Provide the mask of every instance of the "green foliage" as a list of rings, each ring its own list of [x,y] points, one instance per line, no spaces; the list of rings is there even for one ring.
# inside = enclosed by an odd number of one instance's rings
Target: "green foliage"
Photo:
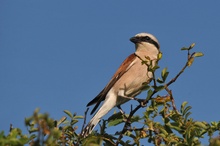
[[[16,146],[22,146],[28,142],[30,138],[31,137],[29,137],[26,135],[22,134],[22,131],[20,129],[16,128],[14,128],[14,130],[13,128],[7,136],[6,137],[3,130],[0,134],[0,145],[5,146],[9,145]]]
[[[180,50],[188,50],[188,57],[185,65],[176,76],[169,81],[166,80],[169,74],[167,67],[161,70],[161,77],[156,78],[154,72],[160,67],[156,64],[155,66],[149,57],[144,58],[147,60],[142,60],[143,65],[147,65],[149,70],[153,75],[153,83],[150,85],[146,83],[143,83],[143,90],[148,90],[145,100],[136,99],[141,103],[133,109],[132,105],[130,113],[124,114],[120,113],[115,113],[106,120],[102,120],[99,125],[100,127],[100,131],[93,131],[88,137],[84,138],[81,136],[81,132],[79,132],[77,124],[80,119],[85,119],[87,112],[85,112],[85,116],[78,116],[76,113],[72,114],[69,110],[64,110],[64,113],[68,116],[62,116],[59,120],[55,120],[49,117],[47,113],[43,114],[39,113],[39,109],[35,110],[32,116],[25,118],[25,124],[28,130],[29,134],[23,134],[19,128],[12,128],[9,134],[5,135],[4,131],[0,132],[0,145],[5,146],[21,146],[26,144],[32,146],[58,146],[62,145],[75,146],[81,145],[86,146],[97,146],[101,145],[108,146],[114,145],[135,146],[146,145],[146,143],[151,143],[156,146],[201,146],[200,140],[206,135],[208,135],[210,140],[210,146],[220,146],[220,137],[212,138],[215,132],[220,132],[220,121],[208,123],[204,121],[198,121],[192,118],[191,107],[187,102],[183,102],[179,108],[176,108],[172,92],[169,88],[169,85],[173,84],[184,71],[187,67],[191,66],[195,58],[203,56],[203,53],[199,52],[190,53],[190,52],[196,44],[194,43],[187,48],[185,47]],[[115,134],[110,134],[106,132],[107,129],[116,126],[120,128],[115,129]],[[142,115],[137,115],[136,111],[144,108]],[[159,61],[162,57],[162,52],[157,56]],[[160,95],[161,91],[165,91],[168,95]],[[84,124],[80,127],[84,128]]]

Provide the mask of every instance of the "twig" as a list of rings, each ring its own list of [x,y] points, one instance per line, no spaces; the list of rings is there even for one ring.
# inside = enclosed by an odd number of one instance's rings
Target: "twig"
[[[168,89],[168,87],[165,87],[165,89],[168,93],[170,97],[172,103],[173,109],[177,112],[178,112],[176,107],[175,104],[174,99],[172,94],[172,90]]]
[[[172,93],[172,91],[167,88],[178,79],[178,78],[184,71],[187,67],[188,65],[188,61],[193,57],[194,53],[190,54],[189,49],[188,52],[187,60],[186,64],[184,66],[177,75],[166,84],[164,85],[165,89],[169,94],[171,98],[171,100],[173,107],[177,112],[176,107],[174,103],[174,99]],[[117,146],[120,142],[123,137],[123,135],[127,130],[126,128],[129,123],[129,122],[131,118],[136,112],[137,111],[142,107],[143,107],[141,102],[135,109],[131,111],[127,119],[127,120],[124,125],[123,129],[117,140],[115,145]],[[143,103],[144,105],[148,103],[148,101],[152,99],[153,95],[158,92],[158,91],[154,89],[153,92],[148,100],[145,100]],[[154,87],[156,87],[156,82],[154,74],[154,72],[151,73],[153,73],[153,77]],[[145,61],[138,56],[136,56],[140,59],[148,66]]]
[[[167,87],[176,81],[179,76],[181,75],[188,66],[188,62],[192,57],[193,59],[193,55],[196,53],[191,54],[190,55],[188,50],[188,59],[185,65],[184,66],[177,75],[166,84],[164,85],[166,89],[166,87]]]
[[[138,110],[142,107],[143,107],[141,103],[135,108],[135,109],[131,111],[124,125],[123,129],[116,142],[116,146],[118,145],[123,137],[123,134],[127,131],[126,127],[130,124],[130,121],[132,117],[136,112]],[[145,104],[147,104],[148,101],[151,100],[150,98],[149,100],[145,100],[144,103]],[[152,97],[156,92],[155,93],[153,92],[154,93],[150,96]]]
[[[10,126],[9,132],[11,132],[13,129],[13,125],[11,123]]]
[[[82,135],[84,128],[86,124],[86,119],[87,113],[89,109],[88,107],[84,113],[84,121],[82,127],[81,134],[79,135]]]
[[[141,108],[141,104],[139,104],[135,109],[131,111],[124,125],[123,129],[118,138],[115,145],[117,146],[120,142],[123,137],[123,135],[127,130],[126,126],[127,127],[130,123],[130,120],[131,118],[138,109]]]

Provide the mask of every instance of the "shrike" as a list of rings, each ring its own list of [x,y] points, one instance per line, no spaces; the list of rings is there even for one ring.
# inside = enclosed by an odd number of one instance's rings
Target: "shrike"
[[[93,117],[83,131],[82,135],[85,137],[92,132],[95,127],[103,116],[109,112],[113,107],[118,106],[126,102],[131,99],[140,94],[143,88],[143,83],[147,83],[149,84],[152,79],[152,72],[148,71],[148,66],[143,64],[142,65],[142,60],[146,60],[146,57],[152,61],[153,67],[158,59],[158,55],[160,51],[159,41],[151,34],[147,33],[139,33],[129,40],[134,43],[136,51],[125,59],[104,89],[91,101],[86,105],[89,106],[96,104],[91,113],[92,115],[98,107],[102,101],[104,101],[103,105],[99,109],[98,111]]]

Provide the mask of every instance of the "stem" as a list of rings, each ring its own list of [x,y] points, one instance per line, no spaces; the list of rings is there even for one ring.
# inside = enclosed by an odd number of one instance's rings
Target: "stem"
[[[174,103],[174,99],[172,93],[173,92],[169,89],[168,88],[171,84],[175,82],[184,71],[187,67],[188,65],[188,61],[193,57],[194,53],[192,54],[191,55],[188,49],[187,60],[187,62],[186,63],[176,76],[167,83],[164,85],[165,89],[168,93],[170,95],[172,104],[175,111],[177,111],[176,108],[175,104]],[[126,127],[131,123],[129,123],[131,118],[136,112],[137,111],[142,107],[143,107],[141,103],[135,108],[135,109],[131,111],[128,117],[126,122],[125,123],[122,131],[117,140],[115,145],[117,146],[120,142],[123,137],[123,134],[127,131]],[[153,95],[158,92],[154,89],[152,94],[149,100],[147,100],[144,101],[143,104],[144,105],[148,103],[148,101],[152,99]],[[151,73],[153,73],[153,77],[154,87],[156,87],[156,83],[155,76],[154,72]],[[144,62],[143,58],[142,60],[139,56],[136,56],[140,59]]]

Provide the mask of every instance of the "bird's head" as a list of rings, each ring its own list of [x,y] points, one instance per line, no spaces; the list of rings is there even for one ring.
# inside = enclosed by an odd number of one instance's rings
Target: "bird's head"
[[[160,52],[160,46],[158,41],[155,36],[151,35],[153,34],[145,33],[140,33],[134,36],[135,37],[130,38],[130,41],[134,43],[136,47],[136,50],[148,49],[148,51],[153,51]]]

